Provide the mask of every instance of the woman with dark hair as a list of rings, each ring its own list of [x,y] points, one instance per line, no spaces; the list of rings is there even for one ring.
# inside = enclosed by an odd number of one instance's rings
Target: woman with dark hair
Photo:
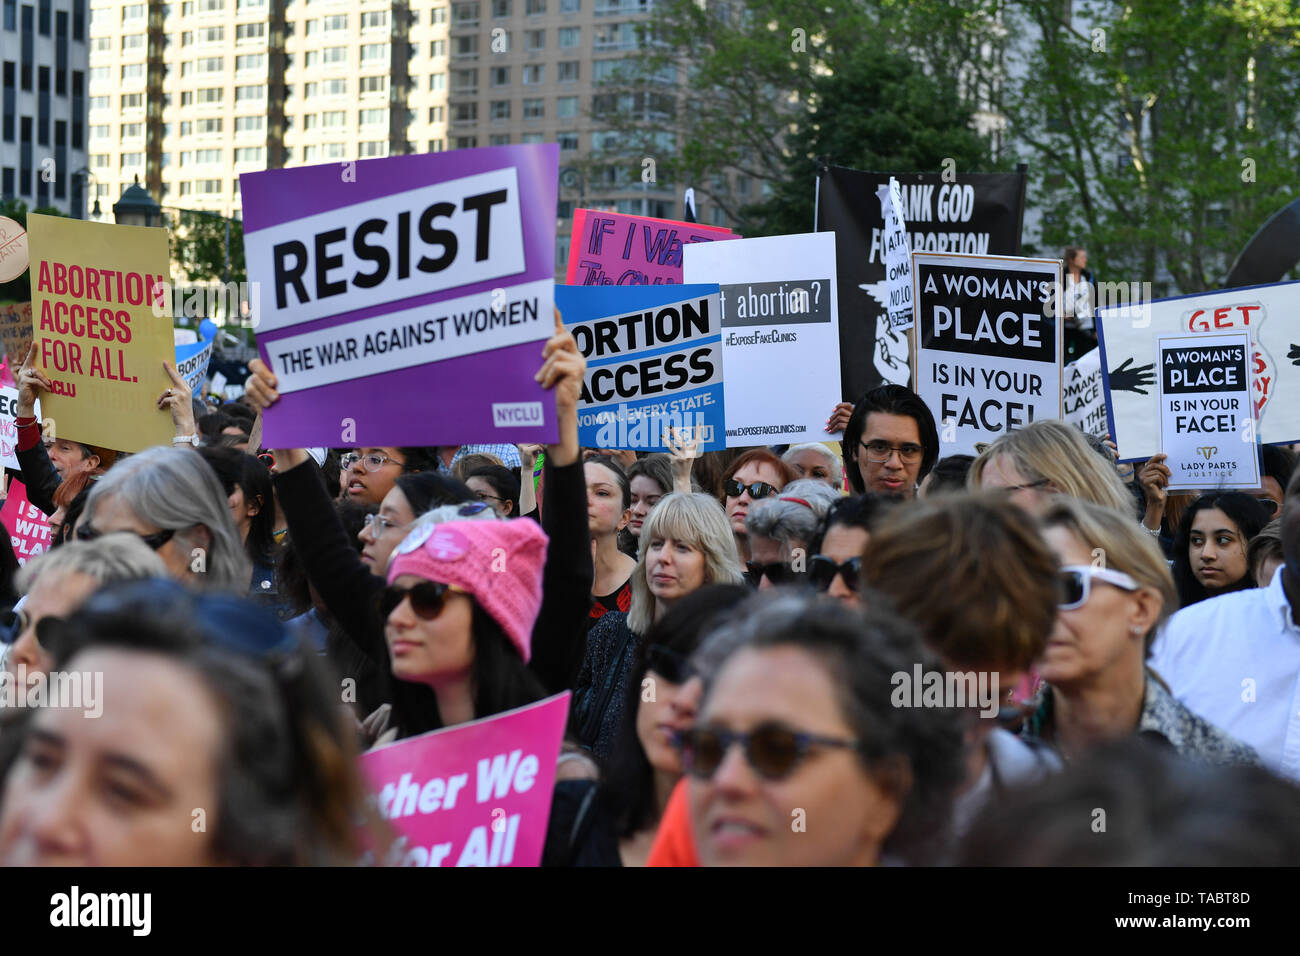
[[[899,385],[884,384],[868,392],[857,402],[844,425],[843,449],[845,469],[853,492],[859,494],[866,491],[911,498],[938,458],[939,438],[932,413],[921,398],[909,389]],[[828,426],[833,430],[842,418],[845,406],[841,403]]]
[[[79,707],[14,708],[0,740],[0,865],[142,866],[351,864],[362,850],[358,820],[375,821],[368,835],[379,836],[378,821],[367,807],[356,759],[355,735],[337,705],[337,694],[314,660],[267,613],[235,597],[194,594],[167,580],[121,583],[97,593],[69,618],[50,620],[40,635],[59,672],[103,675],[98,719],[88,721]],[[194,825],[201,807],[205,826]]]
[[[417,493],[425,481],[412,475],[394,476],[395,487],[386,492],[380,511],[362,537],[366,544],[361,560],[356,556],[330,503],[330,494],[303,449],[274,449],[278,469],[273,481],[292,535],[313,584],[343,630],[389,682],[385,696],[404,709],[427,713],[433,709],[432,692],[426,687],[394,681],[382,624],[376,612],[376,600],[384,585],[384,565],[402,535],[398,529],[406,515],[386,495],[400,491],[414,518],[422,504]],[[586,363],[571,334],[557,318],[555,334],[548,340],[537,379],[544,389],[555,389],[559,442],[547,447],[543,528],[551,542],[546,565],[542,605],[538,618],[530,667],[550,693],[571,687],[583,657],[591,588],[589,542],[584,521],[583,475],[579,459],[577,408]],[[278,401],[277,379],[259,359],[253,359],[246,391],[263,409]],[[472,492],[444,477],[441,487],[463,489],[462,498],[472,498]],[[475,510],[484,503],[472,501]]]
[[[519,516],[519,503],[521,488],[521,482],[514,471],[501,465],[487,465],[470,470],[465,480],[465,484],[480,500],[489,502],[501,518],[512,518]]]
[[[587,509],[593,571],[593,600],[589,622],[589,627],[611,610],[627,613],[631,600],[630,580],[637,560],[625,553],[619,546],[630,519],[631,494],[629,481],[623,468],[614,458],[607,456],[593,456],[584,461],[584,470],[587,486]]]
[[[737,553],[742,565],[746,565],[751,559],[746,520],[752,503],[779,493],[786,484],[796,479],[791,467],[767,449],[757,448],[746,452],[735,459],[725,471],[716,494],[723,505],[734,536]]]
[[[968,474],[976,457],[969,455],[960,454],[948,456],[937,461],[932,469],[920,483],[918,494],[921,497],[944,493],[960,493],[966,491]]]
[[[819,538],[814,542],[808,568],[808,578],[813,587],[851,606],[860,606],[859,575],[862,555],[867,548],[872,528],[898,502],[889,497],[869,493],[840,498],[832,505],[825,518]]]
[[[896,707],[897,675],[938,670],[912,630],[896,618],[877,612],[866,618],[840,604],[807,593],[774,591],[769,599],[754,598],[733,621],[712,636],[705,648],[717,647],[716,668],[706,680],[697,721],[676,737],[686,778],[693,843],[702,865],[869,866],[888,860],[925,863],[942,848],[954,793],[964,777],[962,730],[957,714],[947,707]]]
[[[654,453],[640,459],[630,466],[627,471],[631,494],[631,519],[628,527],[631,549],[630,553],[635,556],[637,542],[645,519],[660,499],[674,490],[673,460],[668,454]]]
[[[431,470],[399,475],[375,514],[368,517],[358,538],[362,542],[361,561],[368,566],[372,575],[383,576],[393,550],[419,516],[440,505],[474,501],[475,497],[470,489],[454,478]]]
[[[234,449],[204,446],[197,451],[214,471],[226,494],[231,514],[247,555],[253,566],[250,596],[257,600],[277,601],[279,590],[276,578],[278,551],[274,538],[275,506],[271,477],[265,465],[257,459]]]
[[[1172,570],[1182,608],[1210,597],[1257,586],[1247,559],[1247,548],[1250,541],[1270,520],[1268,512],[1258,499],[1242,492],[1211,492],[1202,495],[1189,506],[1179,522]]]
[[[688,728],[695,714],[693,701],[678,693],[692,674],[687,661],[720,618],[740,605],[753,592],[741,585],[709,585],[687,595],[650,628],[634,655],[625,694],[620,740],[612,748],[603,789],[612,813],[620,844],[620,856],[624,866],[643,866],[667,800],[682,774],[679,756],[673,744],[675,733]]]

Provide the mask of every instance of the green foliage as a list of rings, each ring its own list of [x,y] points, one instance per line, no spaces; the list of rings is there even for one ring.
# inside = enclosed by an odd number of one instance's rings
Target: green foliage
[[[179,267],[187,282],[208,282],[217,281],[246,282],[247,277],[242,236],[242,221],[228,220],[216,214],[205,215],[196,212],[180,210],[168,210],[167,214],[172,261]]]
[[[31,293],[29,276],[26,272],[8,283],[0,283],[0,302],[27,302],[31,300]],[[29,211],[25,202],[18,199],[0,199],[0,217],[12,219],[26,230]],[[31,213],[53,216],[66,217],[65,213],[54,207],[47,206],[30,210]]]
[[[1220,287],[1237,253],[1264,222],[1297,194],[1295,175],[1300,163],[1296,90],[1300,88],[1300,13],[1290,0],[1175,2],[1164,0],[1078,0],[1072,22],[1062,20],[1059,0],[1021,0],[1016,5],[1017,27],[1030,51],[1022,59],[1026,79],[1015,86],[1007,103],[1014,136],[1026,145],[1032,176],[1030,198],[1044,213],[1044,241],[1050,245],[1086,244],[1097,275],[1121,281],[1151,280],[1163,264],[1180,292],[1193,292]]]
[[[814,187],[818,157],[825,157],[831,164],[864,170],[897,171],[937,171],[946,157],[954,160],[958,170],[990,171],[993,167],[986,141],[970,127],[970,110],[956,98],[945,95],[940,81],[926,75],[907,57],[880,52],[862,44],[847,53],[833,73],[814,77],[809,108],[787,140],[786,176],[776,184],[771,200],[747,211],[761,223],[762,232],[745,233],[776,235],[812,231],[814,218]]]

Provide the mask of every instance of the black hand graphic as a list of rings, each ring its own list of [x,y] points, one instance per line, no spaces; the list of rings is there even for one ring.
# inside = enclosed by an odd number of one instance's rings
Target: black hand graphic
[[[1300,366],[1300,345],[1292,344],[1288,356],[1294,365]]]
[[[1117,368],[1110,372],[1110,391],[1130,391],[1143,395],[1149,394],[1141,386],[1151,386],[1154,382],[1153,364],[1129,368],[1134,359],[1128,358]]]

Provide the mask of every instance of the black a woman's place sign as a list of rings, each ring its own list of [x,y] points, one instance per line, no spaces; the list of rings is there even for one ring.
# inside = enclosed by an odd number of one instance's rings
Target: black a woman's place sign
[[[913,253],[916,347],[914,351],[913,388],[931,410],[945,440],[945,453],[974,453],[977,446],[1038,420],[1062,417],[1061,325],[1055,313],[1062,272],[1060,260]]]

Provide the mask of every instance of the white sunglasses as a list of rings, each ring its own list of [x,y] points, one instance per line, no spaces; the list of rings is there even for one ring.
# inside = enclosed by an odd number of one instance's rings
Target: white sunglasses
[[[1061,566],[1059,576],[1061,595],[1058,605],[1059,610],[1068,610],[1075,609],[1083,605],[1089,600],[1092,580],[1096,580],[1130,592],[1139,590],[1140,586],[1132,577],[1125,573],[1103,568],[1085,565]]]

